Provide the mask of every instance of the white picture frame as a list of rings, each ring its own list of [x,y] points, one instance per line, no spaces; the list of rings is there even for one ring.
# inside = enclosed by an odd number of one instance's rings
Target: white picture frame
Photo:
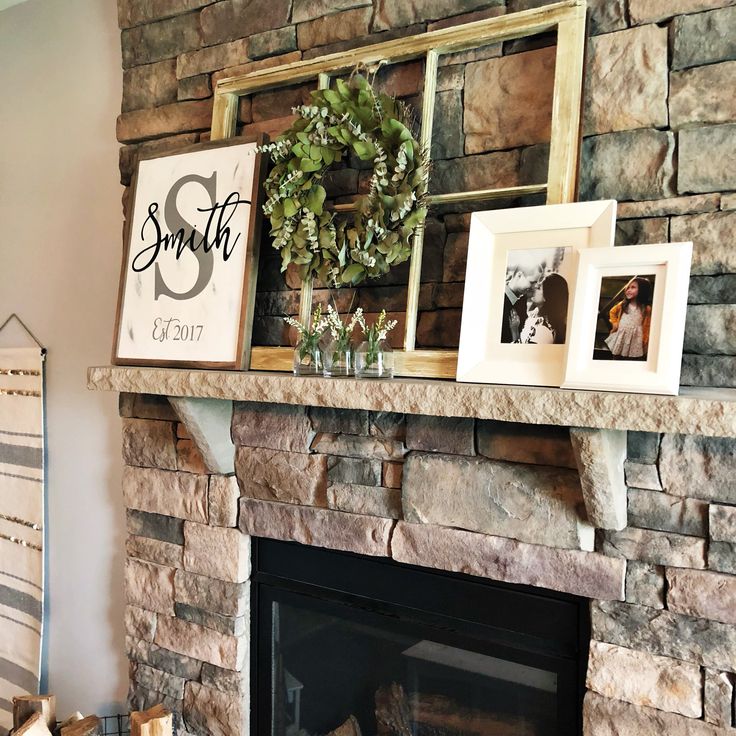
[[[131,208],[127,219],[112,359],[114,365],[143,365],[230,369],[242,369],[248,367],[259,252],[262,188],[266,158],[258,149],[266,139],[262,136],[208,142],[139,161],[132,188]]]
[[[689,242],[627,246],[606,250],[580,252],[571,330],[563,388],[678,395],[693,243]],[[604,359],[594,356],[602,352],[596,348],[600,334],[599,314],[605,315],[610,299],[601,307],[604,280],[608,279],[628,283],[634,276],[643,277],[652,283],[650,322],[647,339],[646,355],[636,360]]]
[[[564,267],[564,278],[567,283],[567,308],[562,310],[566,328],[570,325],[578,252],[589,249],[609,249],[613,246],[617,202],[613,200],[507,209],[472,213],[471,221],[456,380],[463,382],[533,385],[559,387],[564,379],[566,347],[562,328],[554,338],[564,342],[556,344],[537,344],[510,342],[504,326],[508,321],[505,296],[507,271],[513,260],[540,254],[540,262],[549,260],[545,252],[565,250],[560,268]],[[542,272],[540,283],[546,278]]]

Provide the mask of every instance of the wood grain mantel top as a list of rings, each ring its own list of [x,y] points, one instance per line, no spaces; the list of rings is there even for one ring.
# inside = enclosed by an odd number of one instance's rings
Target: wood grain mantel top
[[[142,367],[108,366],[88,368],[88,388],[94,390],[153,394],[177,397],[207,398],[444,416],[466,417],[523,423],[690,434],[721,437],[736,437],[736,389],[682,389],[679,396],[670,396],[516,386],[471,384],[422,379],[369,380],[298,377],[284,373],[221,371]]]

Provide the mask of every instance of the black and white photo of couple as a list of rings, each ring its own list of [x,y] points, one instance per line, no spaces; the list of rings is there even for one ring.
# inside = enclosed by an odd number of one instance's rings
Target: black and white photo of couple
[[[501,343],[536,344],[564,344],[566,339],[567,316],[569,297],[568,283],[563,273],[567,271],[570,248],[561,248],[526,250],[509,250],[507,262],[501,332]]]

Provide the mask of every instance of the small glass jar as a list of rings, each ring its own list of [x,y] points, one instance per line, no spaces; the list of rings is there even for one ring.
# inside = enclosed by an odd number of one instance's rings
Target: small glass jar
[[[357,349],[355,357],[355,374],[357,378],[368,378],[389,379],[393,378],[394,366],[394,357],[392,349],[389,343],[384,340],[373,346],[367,341],[362,342]]]
[[[344,377],[353,376],[355,371],[355,364],[354,349],[349,340],[337,340],[329,336],[322,344],[321,348],[323,364],[323,375],[326,377]]]
[[[309,341],[308,343],[300,342],[294,350],[293,365],[293,373],[297,376],[313,376],[317,375],[321,376],[323,372],[323,356],[319,345],[313,341]]]

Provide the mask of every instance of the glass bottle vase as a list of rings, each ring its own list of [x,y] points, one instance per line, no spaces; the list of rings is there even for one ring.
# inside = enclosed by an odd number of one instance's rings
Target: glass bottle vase
[[[355,373],[357,378],[367,378],[388,379],[393,378],[394,366],[394,356],[391,346],[385,340],[373,345],[365,340],[357,349],[355,357]]]
[[[294,351],[293,362],[293,372],[295,376],[314,376],[323,374],[323,356],[319,345],[315,343],[299,343]]]
[[[349,342],[337,340],[330,338],[322,346],[323,374],[327,377],[344,377],[353,376],[355,372],[355,358],[353,345]]]

